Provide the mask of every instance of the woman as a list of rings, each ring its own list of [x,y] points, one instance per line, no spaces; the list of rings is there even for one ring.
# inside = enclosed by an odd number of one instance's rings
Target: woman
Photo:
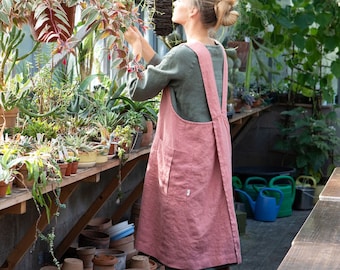
[[[132,47],[135,55],[143,57],[148,64],[147,69],[137,78],[130,79],[128,85],[131,97],[135,100],[144,100],[153,97],[163,90],[157,128],[150,155],[146,173],[136,241],[136,249],[157,259],[169,269],[205,269],[209,268],[228,269],[228,265],[241,262],[240,247],[231,183],[231,148],[229,127],[226,115],[227,87],[227,61],[223,47],[209,36],[209,31],[223,25],[231,25],[236,21],[238,13],[232,10],[235,0],[179,0],[174,3],[172,21],[183,26],[188,42],[173,48],[162,60],[155,52],[135,27],[130,28],[125,34],[125,38]]]

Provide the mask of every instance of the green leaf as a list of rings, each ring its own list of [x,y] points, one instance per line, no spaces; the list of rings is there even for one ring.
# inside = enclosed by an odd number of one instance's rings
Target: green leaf
[[[292,38],[294,44],[300,49],[304,49],[305,47],[305,41],[304,37],[298,34],[297,35],[293,35]]]
[[[331,70],[334,75],[336,78],[340,78],[340,59],[335,60],[337,61],[332,62],[331,66]]]
[[[300,13],[302,14],[297,14],[294,21],[298,28],[302,30],[305,29],[307,29],[314,21],[314,15],[312,14],[304,13]]]

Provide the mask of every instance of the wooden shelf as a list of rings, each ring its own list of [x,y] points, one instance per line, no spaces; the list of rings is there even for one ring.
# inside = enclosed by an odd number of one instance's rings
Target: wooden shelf
[[[235,113],[231,119],[229,119],[229,121],[231,129],[231,137],[234,139],[252,118],[256,117],[260,117],[259,116],[261,112],[269,109],[272,105],[266,105],[268,106],[264,106],[253,108],[249,111],[242,112],[238,113]]]
[[[56,250],[56,256],[60,259],[81,231],[95,215],[114,192],[119,185],[119,181],[115,175],[98,197],[89,207],[85,213],[72,228]],[[78,186],[84,181],[92,181],[94,184],[100,180],[100,173],[113,168],[117,167],[121,164],[118,159],[113,159],[101,164],[99,164],[94,167],[85,169],[79,169],[77,174],[65,177],[61,183],[60,203],[66,203]],[[42,231],[48,226],[47,215],[43,212],[39,220],[34,222],[22,238],[8,255],[7,259],[0,268],[2,270],[10,270],[14,269],[28,251],[36,239],[36,230]],[[30,191],[26,189],[18,189],[14,188],[11,195],[0,200],[0,214],[7,214],[12,213],[19,214],[26,212],[26,201],[32,199]],[[128,160],[121,167],[121,182],[124,182],[139,162],[148,158],[150,150],[149,148],[144,148],[137,151],[129,153]],[[143,179],[141,179],[140,183],[119,209],[111,218],[118,221],[122,216],[141,194]],[[51,216],[58,211],[58,205],[52,204],[50,211]],[[45,188],[45,193],[54,190],[52,185]]]

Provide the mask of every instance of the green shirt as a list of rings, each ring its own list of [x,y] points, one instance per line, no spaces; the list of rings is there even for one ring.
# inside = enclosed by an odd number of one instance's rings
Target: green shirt
[[[128,87],[131,98],[138,101],[146,100],[155,96],[163,89],[168,86],[171,93],[172,102],[174,109],[178,115],[187,120],[197,122],[204,122],[211,121],[210,113],[207,104],[202,77],[197,56],[190,48],[182,44],[171,49],[162,60],[157,53],[152,59],[145,70],[141,79],[133,78],[129,79]],[[208,45],[207,47],[212,57],[214,72],[221,103],[222,90],[223,68],[223,50],[220,45]]]

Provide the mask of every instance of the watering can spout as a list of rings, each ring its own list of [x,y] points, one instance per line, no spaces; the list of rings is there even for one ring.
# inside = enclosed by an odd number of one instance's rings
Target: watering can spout
[[[250,206],[253,213],[255,213],[255,211],[256,203],[248,193],[244,191],[239,189],[235,189],[236,192],[239,192],[245,196],[248,200]]]

